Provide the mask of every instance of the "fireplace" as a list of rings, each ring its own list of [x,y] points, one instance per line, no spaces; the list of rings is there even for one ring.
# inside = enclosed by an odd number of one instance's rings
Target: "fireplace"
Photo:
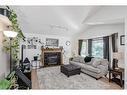
[[[61,55],[61,53],[59,52],[52,52],[48,53],[45,53],[44,56],[44,65],[60,65]]]
[[[46,66],[52,66],[61,65],[62,63],[62,49],[56,48],[58,49],[53,49],[49,48],[51,49],[42,49],[42,59],[41,57],[42,61],[42,66],[46,67],[44,66],[48,67]]]

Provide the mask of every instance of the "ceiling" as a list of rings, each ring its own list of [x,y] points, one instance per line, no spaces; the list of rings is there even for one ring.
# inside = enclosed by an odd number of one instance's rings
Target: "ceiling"
[[[16,12],[18,16],[18,20],[22,29],[24,33],[35,33],[47,35],[53,35],[70,36],[76,34],[83,28],[87,27],[88,26],[83,24],[86,20],[87,19],[91,17],[94,13],[100,9],[100,7],[98,6],[11,6]]]

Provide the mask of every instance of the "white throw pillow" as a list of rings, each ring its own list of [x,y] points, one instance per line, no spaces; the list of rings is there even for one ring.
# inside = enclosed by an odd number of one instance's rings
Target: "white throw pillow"
[[[91,63],[92,61],[92,66],[96,68],[97,66],[101,64],[101,59],[97,58],[92,58]]]
[[[80,57],[78,56],[79,57],[75,57],[74,56],[73,61],[78,62],[80,62]]]
[[[84,58],[85,57],[80,57],[80,63],[85,63]]]
[[[73,61],[83,63],[85,63],[84,58],[85,57],[77,56],[79,57],[75,57],[74,56]]]
[[[107,66],[109,63],[107,59],[101,59],[101,65]]]

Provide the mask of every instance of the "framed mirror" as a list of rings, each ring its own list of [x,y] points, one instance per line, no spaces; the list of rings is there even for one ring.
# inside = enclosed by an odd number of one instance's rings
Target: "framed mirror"
[[[66,45],[69,46],[70,45],[70,41],[66,41]]]
[[[121,35],[120,38],[120,45],[125,45],[125,35]]]

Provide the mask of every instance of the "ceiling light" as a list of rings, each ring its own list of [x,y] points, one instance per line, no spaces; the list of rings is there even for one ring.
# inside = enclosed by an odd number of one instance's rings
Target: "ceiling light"
[[[16,37],[18,33],[13,31],[5,31],[3,32],[5,36],[12,38]]]
[[[62,29],[68,31],[68,28],[64,27],[65,26],[53,25],[49,25],[51,28],[52,30],[53,28]]]

